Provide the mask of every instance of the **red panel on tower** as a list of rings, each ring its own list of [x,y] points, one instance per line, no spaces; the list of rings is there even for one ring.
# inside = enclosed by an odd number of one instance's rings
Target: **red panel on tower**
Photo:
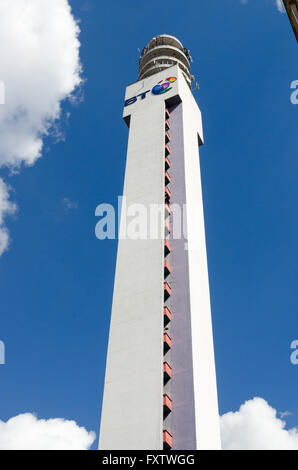
[[[172,449],[172,435],[166,430],[164,430],[163,433],[163,439],[164,449],[168,450]]]
[[[164,309],[164,324],[167,325],[171,320],[172,316],[171,312],[168,307],[165,306]]]

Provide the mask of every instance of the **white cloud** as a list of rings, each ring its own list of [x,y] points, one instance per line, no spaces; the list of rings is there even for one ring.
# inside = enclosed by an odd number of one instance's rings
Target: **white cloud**
[[[298,429],[294,428],[287,430],[285,422],[277,417],[277,411],[273,408],[263,398],[255,397],[254,399],[246,401],[237,412],[231,412],[224,414],[221,418],[221,433],[223,449],[228,450],[298,450]]]
[[[71,421],[60,418],[50,419],[46,420],[42,419],[37,419],[32,413],[24,413],[10,419],[6,422],[0,421],[0,450],[85,450],[89,449],[95,439],[95,432],[89,432],[83,427],[79,427],[75,421]]]
[[[79,58],[79,50],[80,44],[78,40],[79,28],[72,15],[70,6],[67,0],[1,0],[0,7],[0,43],[6,45],[0,49],[0,79],[5,85],[5,104],[0,106],[0,166],[18,166],[22,163],[32,165],[41,154],[43,145],[43,137],[49,134],[51,127],[59,117],[61,113],[61,101],[70,96],[81,81],[80,74],[81,70]]]
[[[8,249],[9,243],[9,235],[8,231],[4,222],[4,217],[8,215],[16,212],[16,205],[9,200],[9,188],[0,177],[0,256]]]
[[[281,13],[285,13],[285,10],[284,5],[282,0],[275,0],[276,6],[279,12]]]
[[[61,114],[61,102],[66,99],[73,99],[75,91],[82,81],[79,54],[80,44],[78,38],[80,30],[72,14],[68,0],[0,0],[0,43],[6,46],[0,48],[0,77],[1,91],[5,90],[5,97],[1,96],[0,109],[0,167],[9,167],[12,172],[24,165],[32,165],[42,155],[43,138],[51,134],[59,134],[57,124]],[[9,236],[2,217],[13,211],[13,204],[9,203],[6,190],[0,210],[0,255],[8,248]],[[2,193],[5,186],[2,180]]]

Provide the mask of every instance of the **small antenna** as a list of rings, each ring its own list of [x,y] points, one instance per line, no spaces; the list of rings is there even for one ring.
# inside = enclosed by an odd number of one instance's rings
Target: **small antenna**
[[[196,91],[196,90],[200,89],[200,86],[198,82],[196,81],[195,85],[192,91]]]

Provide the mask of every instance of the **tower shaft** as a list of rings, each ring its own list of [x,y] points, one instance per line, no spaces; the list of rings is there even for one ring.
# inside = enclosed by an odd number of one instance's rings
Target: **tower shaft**
[[[129,127],[129,134],[121,219],[107,360],[99,444],[99,449],[143,449],[150,450],[171,449],[220,449],[219,423],[208,277],[199,157],[199,147],[203,142],[201,113],[193,97],[184,69],[178,63],[145,76],[126,88],[124,118]],[[151,214],[154,207],[160,207],[159,220],[162,228],[155,237],[151,230],[152,217],[148,217],[146,237],[132,239],[131,217],[141,213]],[[147,67],[141,57],[141,70]],[[184,233],[181,223],[184,219]]]

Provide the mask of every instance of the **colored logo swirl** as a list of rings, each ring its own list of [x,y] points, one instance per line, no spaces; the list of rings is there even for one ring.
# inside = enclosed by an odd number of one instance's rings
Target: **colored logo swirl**
[[[159,95],[163,93],[167,92],[172,89],[171,84],[171,83],[175,82],[177,78],[175,77],[169,77],[163,82],[162,80],[156,85],[152,88],[152,93],[156,95]]]

